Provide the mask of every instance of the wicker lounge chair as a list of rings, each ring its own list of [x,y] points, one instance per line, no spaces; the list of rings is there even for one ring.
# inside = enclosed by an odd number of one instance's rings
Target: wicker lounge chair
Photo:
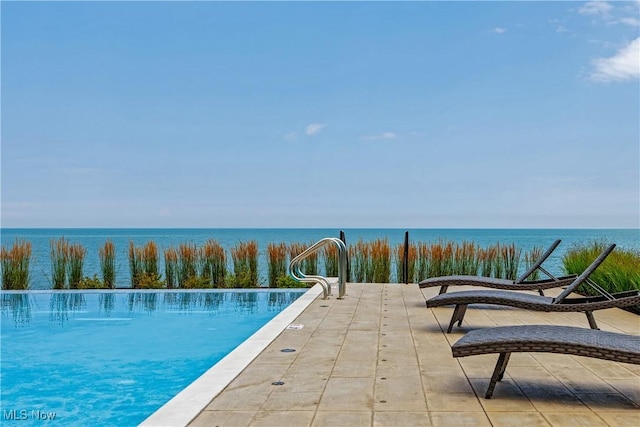
[[[594,262],[555,298],[518,292],[499,290],[477,290],[446,293],[438,295],[426,301],[427,307],[436,307],[450,305],[456,305],[447,332],[451,332],[455,321],[460,327],[468,305],[473,304],[486,304],[506,306],[546,312],[585,312],[591,329],[598,329],[593,312],[602,309],[628,307],[640,304],[640,290],[610,294],[589,279],[589,275],[600,265],[614,248],[616,244],[612,244],[599,255]],[[597,296],[578,298],[566,298],[583,283],[591,286],[601,294]]]
[[[556,248],[560,244],[561,240],[556,240],[528,270],[515,280],[504,279],[469,275],[457,275],[434,277],[423,280],[419,283],[419,288],[440,287],[439,293],[444,294],[449,286],[456,286],[463,285],[478,286],[490,288],[516,290],[537,290],[540,295],[544,295],[543,289],[555,288],[568,285],[575,279],[575,275],[559,277],[555,277],[542,267],[543,262],[547,259]],[[549,278],[540,280],[527,280],[535,271],[539,271],[545,274]]]
[[[582,356],[633,364],[640,364],[640,337],[603,331],[563,326],[533,325],[499,327],[470,331],[452,346],[453,357],[459,357],[495,353],[500,354],[484,398],[491,399],[496,382],[502,380],[511,352],[547,352]]]

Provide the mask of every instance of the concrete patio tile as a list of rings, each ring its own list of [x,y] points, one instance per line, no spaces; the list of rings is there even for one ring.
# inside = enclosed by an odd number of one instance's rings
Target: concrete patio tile
[[[622,394],[637,405],[640,406],[640,378],[636,377],[625,379],[606,380],[608,384],[615,388],[618,392]]]
[[[244,387],[261,385],[266,383],[269,384],[280,379],[282,375],[284,375],[290,365],[286,364],[266,364],[261,362],[259,363],[253,363],[243,371],[243,375],[239,375],[228,387],[228,390],[233,390]]]
[[[311,376],[317,376],[328,377],[334,368],[335,359],[331,358],[306,357],[306,354],[305,357],[297,360],[292,364],[290,366],[286,375],[295,377],[299,375],[304,376],[308,375]]]
[[[636,426],[640,425],[640,411],[624,411],[620,412],[599,412],[597,415],[603,419],[609,426],[614,427],[623,427]]]
[[[359,330],[366,331],[374,329],[377,329],[379,322],[379,316],[374,318],[361,318],[353,319],[350,326],[350,330]]]
[[[535,367],[540,367],[541,365],[537,360],[533,358],[531,354],[525,353],[512,353],[510,357],[508,365],[510,369],[516,367],[528,367],[526,368]]]
[[[355,411],[371,411],[373,407],[374,377],[368,378],[330,378],[324,393],[320,401],[319,410]]]
[[[358,411],[318,411],[312,423],[312,427],[335,427],[339,426],[360,427],[368,427],[372,425],[372,412]]]
[[[489,378],[492,376],[498,356],[495,354],[483,355],[461,358],[457,359],[468,378]],[[507,375],[509,371],[507,368]]]
[[[540,413],[536,412],[492,412],[488,411],[487,414],[491,422],[494,427],[502,427],[525,426],[529,427],[540,426],[551,426]]]
[[[444,412],[452,412],[456,411],[461,412],[478,412],[483,410],[483,409],[476,395],[472,393],[435,393],[426,393],[427,407],[429,411]]]
[[[550,369],[553,375],[561,381],[567,388],[576,393],[613,393],[616,391],[609,384],[585,368],[578,368],[574,366],[572,369],[560,370]]]
[[[268,411],[287,411],[310,410],[315,411],[319,404],[322,391],[308,392],[298,392],[292,393],[287,390],[282,388],[286,386],[286,384],[279,387],[270,394],[261,409]]]
[[[529,390],[528,389],[523,391],[535,408],[540,412],[561,412],[568,413],[576,411],[588,410],[589,408],[577,397],[572,394],[560,394],[553,392],[545,392],[543,389]]]
[[[593,411],[598,413],[602,412],[626,410],[626,409],[639,411],[640,407],[619,393],[576,393],[576,396]]]
[[[297,348],[279,341],[278,345],[273,345],[269,347],[260,354],[260,364],[264,365],[265,364],[287,365],[292,363],[297,357],[299,353],[295,352],[293,353],[285,353],[280,351],[281,349],[286,348],[294,348],[297,350],[302,347]]]
[[[281,389],[290,393],[311,392],[315,391],[320,392],[324,391],[330,376],[330,369],[325,372],[308,371],[304,369],[296,369],[294,368],[282,376],[279,380],[285,383]],[[280,387],[276,390],[280,391]]]
[[[428,427],[432,425],[427,411],[423,411],[421,412],[374,412],[372,425],[375,427],[400,427],[415,426]]]
[[[429,411],[431,422],[433,427],[469,426],[472,427],[490,427],[491,424],[487,416],[484,412],[435,412]]]
[[[488,412],[524,412],[537,411],[531,403],[518,387],[510,380],[504,379],[496,384],[492,399],[485,399],[484,397],[489,383],[489,379],[471,379],[472,385],[478,396],[481,396],[479,400],[484,409]]]
[[[607,423],[602,418],[590,411],[585,410],[583,411],[561,412],[550,412],[542,411],[542,414],[549,423],[555,427],[606,427]]]
[[[251,427],[273,427],[292,426],[301,427],[310,426],[314,415],[314,411],[260,411],[255,416],[251,423]]]
[[[379,366],[376,374],[374,400],[374,411],[426,411],[427,407],[425,403],[425,399],[418,367],[409,365],[410,366]]]
[[[380,347],[378,353],[378,364],[392,366],[390,365],[418,366],[418,361],[415,354],[415,350],[411,347]]]
[[[423,388],[426,393],[434,392],[447,393],[473,393],[474,391],[469,381],[461,369],[456,370],[446,370],[426,373],[422,372]]]
[[[244,386],[233,389],[226,389],[215,398],[206,408],[208,410],[219,411],[217,410],[238,411],[259,410],[262,406],[275,386],[268,382],[263,384],[251,386]]]
[[[332,375],[338,377],[370,377],[374,375],[377,362],[377,351],[371,351],[378,348],[378,335],[377,331],[350,331],[345,340],[337,359],[336,365]]]
[[[585,410],[588,408],[567,387],[550,374],[543,367],[509,367],[508,371],[512,374],[511,379],[523,392],[535,407],[541,412],[550,411],[565,411]]]
[[[581,365],[585,367],[598,377],[607,380],[611,379],[616,380],[621,380],[628,379],[633,373],[624,364],[592,358],[573,356]]]
[[[448,324],[452,311],[450,307],[428,309],[417,285],[349,284],[349,297],[344,300],[316,300],[294,323],[305,323],[304,329],[283,331],[193,422],[193,426],[417,426],[510,426],[514,425],[595,426],[640,426],[640,366],[616,363],[574,356],[542,353],[516,353],[512,356],[504,379],[495,386],[493,399],[485,399],[484,395],[497,358],[495,354],[455,359],[451,354],[451,345],[471,330],[496,324],[566,324],[584,327],[585,319],[582,313],[538,313],[506,308],[474,307],[467,312],[467,323],[449,335],[442,331]],[[606,316],[596,316],[599,323],[604,330],[622,330],[637,334],[638,316],[619,310],[608,310]],[[296,348],[296,353],[281,353],[281,348]],[[270,384],[278,380],[286,383],[280,387]],[[437,295],[436,288],[424,293]]]
[[[227,426],[232,427],[246,427],[250,425],[252,420],[256,413],[255,411],[210,411],[204,410],[191,424],[190,422],[189,427],[207,427],[214,426],[223,427]]]

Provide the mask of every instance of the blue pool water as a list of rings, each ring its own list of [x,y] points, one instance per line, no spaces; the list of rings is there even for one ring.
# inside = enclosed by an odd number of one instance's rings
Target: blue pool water
[[[1,397],[2,425],[42,425],[42,418],[55,417],[49,423],[67,426],[81,425],[130,426],[137,425],[298,298],[304,291],[254,291],[162,292],[58,292],[1,293]]]

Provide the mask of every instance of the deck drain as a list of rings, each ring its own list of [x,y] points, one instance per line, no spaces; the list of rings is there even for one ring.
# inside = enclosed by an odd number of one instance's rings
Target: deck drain
[[[383,403],[387,403],[387,401],[385,400],[381,400],[378,402]]]
[[[281,352],[288,353],[294,352],[297,350],[290,348],[285,348],[280,350]]]
[[[321,305],[318,307],[322,307],[325,308],[330,306],[327,305]]]
[[[279,385],[283,385],[286,384],[282,381],[276,381],[272,382],[272,385],[281,386]]]
[[[385,380],[388,378],[385,377],[381,377],[381,380]]]

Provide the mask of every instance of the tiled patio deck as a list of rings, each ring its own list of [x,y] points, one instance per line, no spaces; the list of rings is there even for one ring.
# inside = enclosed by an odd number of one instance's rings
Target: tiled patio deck
[[[516,309],[470,306],[462,327],[449,334],[444,333],[452,311],[449,307],[427,309],[417,285],[379,284],[348,284],[348,297],[343,300],[317,298],[294,322],[305,326],[301,329],[287,329],[256,358],[190,425],[195,426],[507,426],[525,425],[582,426],[640,426],[640,366],[572,356],[540,353],[512,355],[504,380],[497,384],[493,399],[487,400],[483,397],[497,357],[492,355],[453,359],[450,346],[468,330],[498,325],[531,324],[550,324],[589,327],[584,314],[539,313]],[[621,310],[598,311],[595,315],[601,329],[640,335],[640,317]],[[435,295],[438,289],[430,289],[427,295]],[[280,352],[290,347],[296,352]],[[271,385],[281,380],[284,385]]]

